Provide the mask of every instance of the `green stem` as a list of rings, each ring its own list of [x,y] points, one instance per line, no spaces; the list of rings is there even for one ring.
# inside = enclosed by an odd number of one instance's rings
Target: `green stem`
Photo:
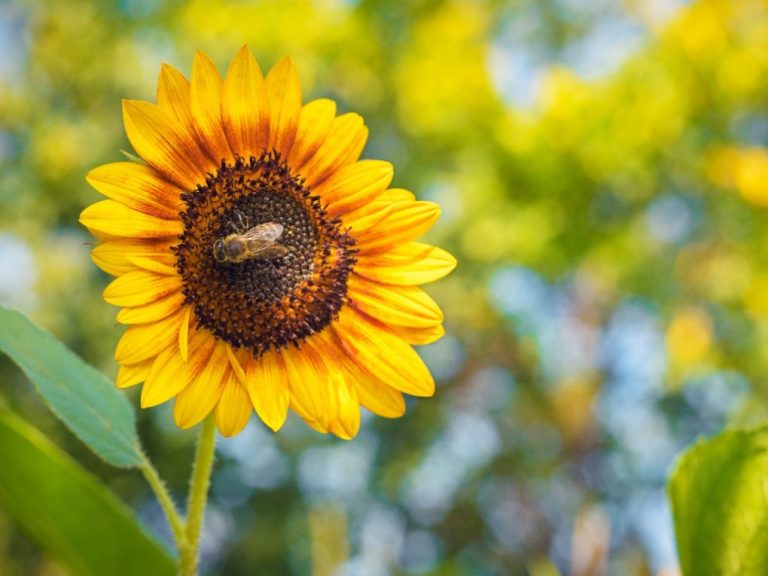
[[[198,442],[193,468],[188,503],[186,530],[183,546],[179,546],[180,562],[179,576],[197,576],[198,550],[200,533],[204,517],[211,472],[213,463],[215,447],[215,434],[216,428],[213,413],[206,418],[202,425]]]
[[[171,496],[156,470],[146,455],[141,451],[142,461],[140,469],[156,496],[164,512],[173,534],[174,540],[178,550],[185,546],[186,537],[184,521],[179,513]]]

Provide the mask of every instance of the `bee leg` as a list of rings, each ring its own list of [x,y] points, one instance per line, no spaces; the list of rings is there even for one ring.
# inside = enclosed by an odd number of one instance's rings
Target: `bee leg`
[[[243,214],[236,210],[228,221],[228,225],[233,233],[241,234],[245,232],[247,229],[245,225]]]

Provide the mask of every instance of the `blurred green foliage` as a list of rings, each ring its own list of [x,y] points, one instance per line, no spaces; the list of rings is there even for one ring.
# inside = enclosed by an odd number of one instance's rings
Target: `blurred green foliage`
[[[768,508],[765,497],[766,431],[765,426],[748,430],[728,430],[711,439],[698,442],[681,458],[670,477],[670,496],[676,519],[676,530],[680,566],[684,574],[710,575],[753,574],[765,574],[768,560],[762,541]]]
[[[75,573],[85,576],[97,576],[104,574],[131,576],[138,574],[161,576],[169,576],[176,572],[174,563],[166,551],[137,527],[130,511],[99,483],[97,479],[87,473],[31,426],[6,411],[0,411],[0,448],[5,472],[0,479],[0,500],[3,508],[49,552],[62,561]],[[86,518],[88,530],[82,528]]]
[[[247,41],[265,69],[289,53],[300,70],[305,97],[326,96],[363,115],[372,132],[365,156],[395,163],[395,184],[443,204],[443,217],[429,239],[451,250],[461,262],[455,273],[430,289],[445,310],[448,337],[422,351],[441,383],[435,399],[413,402],[403,420],[370,419],[352,444],[321,437],[294,420],[275,437],[256,422],[239,438],[222,442],[204,542],[204,562],[210,574],[308,574],[312,550],[310,525],[345,514],[349,541],[346,574],[592,574],[603,565],[613,574],[643,574],[674,570],[675,556],[663,482],[674,456],[701,433],[765,419],[768,367],[768,149],[768,9],[762,0],[545,0],[325,0],[242,2],[119,0],[4,1],[0,9],[0,300],[22,308],[111,377],[116,369],[111,355],[120,332],[112,309],[99,298],[107,279],[88,260],[90,237],[76,224],[79,211],[98,197],[83,181],[87,170],[130,149],[121,127],[120,98],[153,99],[160,64],[166,61],[188,74],[195,49],[206,51],[223,70],[240,45]],[[17,370],[3,362],[0,389],[7,402],[111,485],[163,537],[160,512],[137,474],[108,470],[53,421]],[[142,439],[175,493],[184,494],[194,433],[175,430],[163,408],[139,414]],[[17,576],[58,572],[0,515],[0,574]]]

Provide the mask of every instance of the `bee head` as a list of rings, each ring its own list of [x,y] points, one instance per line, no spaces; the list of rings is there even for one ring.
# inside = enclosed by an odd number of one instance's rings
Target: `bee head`
[[[220,263],[226,261],[226,256],[224,250],[224,243],[223,239],[217,239],[213,245],[213,255],[215,260]]]

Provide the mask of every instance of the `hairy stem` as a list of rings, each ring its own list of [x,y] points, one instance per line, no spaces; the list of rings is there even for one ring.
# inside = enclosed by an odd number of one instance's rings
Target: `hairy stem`
[[[210,414],[202,424],[197,446],[193,468],[188,501],[186,528],[183,546],[179,547],[180,563],[179,576],[197,576],[199,538],[204,517],[211,472],[214,458],[216,428],[213,414]]]
[[[141,451],[142,461],[140,469],[157,498],[163,510],[172,532],[178,550],[185,546],[186,537],[184,521],[179,513],[173,500],[165,484],[160,478],[158,473],[146,455]]]

